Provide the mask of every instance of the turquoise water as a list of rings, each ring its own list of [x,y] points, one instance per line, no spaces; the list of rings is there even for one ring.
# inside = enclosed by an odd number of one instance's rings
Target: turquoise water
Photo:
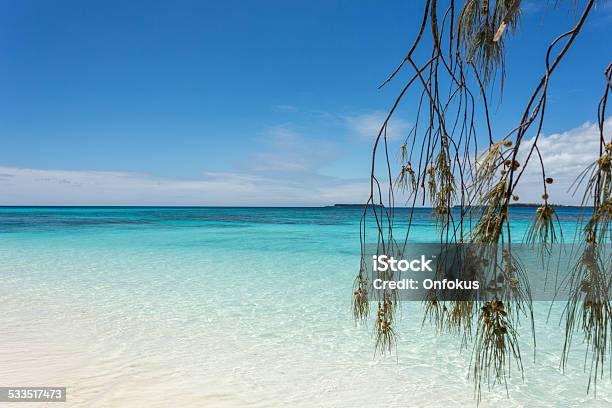
[[[469,378],[470,354],[452,337],[437,334],[428,326],[421,327],[421,304],[404,304],[397,355],[374,357],[370,327],[355,326],[351,312],[352,283],[359,264],[359,208],[30,208],[0,207],[0,296],[4,327],[0,342],[1,383],[8,385],[67,385],[69,406],[244,406],[406,406],[475,405]],[[549,304],[536,304],[538,345],[535,363],[526,356],[524,383],[516,370],[509,383],[509,395],[499,386],[483,394],[482,406],[611,406],[612,386],[608,377],[599,384],[597,399],[585,394],[588,377],[583,371],[584,347],[577,340],[569,369],[563,376],[558,368],[563,332],[558,323],[562,305],[554,305],[548,320]],[[429,210],[417,210],[413,225],[413,239],[422,242],[436,240]],[[532,217],[533,209],[512,209],[513,237],[520,241]],[[559,209],[566,239],[572,239],[580,209]],[[533,355],[527,329],[520,343],[525,356]],[[397,219],[407,216],[407,210],[398,210]]]

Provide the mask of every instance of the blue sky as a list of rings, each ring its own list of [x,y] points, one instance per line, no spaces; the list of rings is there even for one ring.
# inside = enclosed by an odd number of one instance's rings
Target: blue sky
[[[381,91],[376,87],[402,58],[418,27],[421,2],[277,1],[175,1],[0,1],[0,160],[2,191],[1,204],[115,204],[314,205],[363,199],[372,139],[384,113],[398,92],[399,81]],[[544,134],[553,135],[583,129],[582,124],[595,121],[596,104],[603,87],[603,71],[610,57],[612,8],[601,6],[590,16],[589,23],[552,81]],[[570,27],[576,15],[561,6],[560,10],[528,2],[521,30],[508,44],[508,78],[503,103],[493,115],[500,133],[516,125],[518,112],[543,70],[542,52],[554,37]],[[403,104],[393,129],[398,139],[408,129],[415,110],[410,102]],[[566,199],[561,191],[557,201]]]

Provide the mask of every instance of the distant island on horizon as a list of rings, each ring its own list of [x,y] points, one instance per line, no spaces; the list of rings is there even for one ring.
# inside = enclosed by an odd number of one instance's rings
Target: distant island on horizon
[[[323,207],[328,208],[362,208],[366,206],[366,204],[342,203],[337,203],[333,205],[325,206]],[[535,203],[510,203],[509,206],[515,208],[537,208],[541,206],[541,204]],[[552,204],[548,204],[554,208],[594,208],[591,206],[574,205]],[[381,208],[385,205],[378,204],[367,204],[368,207],[372,207]],[[429,209],[434,207],[422,206],[416,206],[413,208],[420,208]],[[395,206],[395,208],[411,208],[413,207],[399,206]],[[478,205],[468,206],[472,208],[476,208],[483,207]],[[460,208],[460,205],[456,205],[452,208]]]
[[[362,208],[366,206],[366,204],[360,204],[342,203],[338,203],[331,206],[326,206],[324,207],[344,208]],[[368,207],[384,207],[383,205],[379,204],[367,204]]]

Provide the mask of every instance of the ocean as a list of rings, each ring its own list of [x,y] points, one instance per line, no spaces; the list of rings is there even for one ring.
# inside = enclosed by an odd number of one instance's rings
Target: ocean
[[[2,207],[0,211],[0,308],[3,328],[0,337],[0,384],[8,386],[67,386],[67,407],[245,406],[249,407],[476,406],[470,371],[471,346],[422,323],[422,304],[413,301],[402,304],[397,352],[391,355],[375,355],[371,327],[354,324],[351,302],[354,278],[359,266],[359,222],[362,209],[352,208]],[[589,375],[583,371],[585,347],[577,335],[566,373],[559,370],[564,330],[559,324],[564,302],[535,302],[537,344],[535,358],[528,324],[520,328],[525,379],[514,369],[506,390],[502,384],[483,391],[480,407],[612,406],[612,384],[608,375],[598,383],[597,397],[586,393]],[[411,239],[418,243],[437,240],[429,209],[417,209]],[[511,213],[513,238],[521,241],[533,215],[534,208],[513,208]],[[572,240],[582,210],[574,208],[559,208],[565,239]],[[396,219],[403,219],[408,210],[396,210]]]

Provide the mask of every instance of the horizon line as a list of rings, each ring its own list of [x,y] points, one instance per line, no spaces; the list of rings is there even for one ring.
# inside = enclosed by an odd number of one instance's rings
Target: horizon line
[[[88,204],[84,205],[74,205],[70,204],[66,205],[31,205],[27,204],[23,205],[8,205],[0,204],[0,208],[324,208],[351,209],[365,207],[367,204],[341,204],[319,205],[290,205],[286,206],[278,205],[131,205],[133,204],[103,205]],[[512,208],[526,208],[537,207],[541,204],[533,203],[517,203],[509,205]],[[574,205],[550,204],[551,207],[574,208],[591,208],[594,206]],[[395,209],[432,209],[435,207],[425,206],[394,206]],[[470,207],[479,207],[477,204]],[[367,207],[373,207],[370,203]],[[385,208],[392,208],[390,207],[382,207]]]

